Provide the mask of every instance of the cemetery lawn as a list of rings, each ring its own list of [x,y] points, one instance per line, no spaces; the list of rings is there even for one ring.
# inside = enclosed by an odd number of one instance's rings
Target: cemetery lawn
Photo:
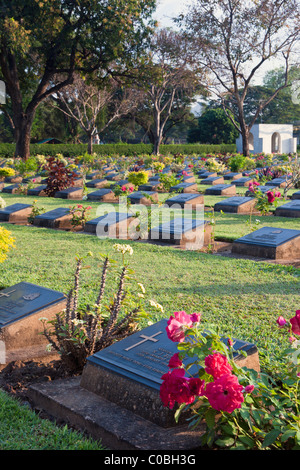
[[[23,280],[66,293],[73,285],[76,255],[84,256],[90,251],[95,256],[86,260],[90,267],[82,272],[79,303],[82,307],[86,304],[94,305],[97,296],[101,273],[101,263],[100,254],[108,254],[116,260],[121,260],[120,255],[113,251],[113,243],[124,243],[132,245],[133,253],[128,259],[138,281],[144,285],[147,298],[155,300],[163,306],[165,313],[158,312],[153,316],[140,322],[140,328],[147,326],[148,320],[154,322],[172,315],[174,311],[184,310],[188,313],[201,312],[203,323],[213,323],[219,327],[222,335],[256,343],[259,352],[261,368],[273,373],[283,366],[278,359],[279,352],[287,346],[287,335],[276,325],[276,319],[281,315],[288,319],[294,316],[299,306],[299,291],[300,269],[296,267],[236,258],[202,252],[180,250],[170,246],[156,245],[145,242],[99,239],[93,235],[2,223],[3,227],[10,230],[16,241],[16,248],[10,252],[6,261],[0,265],[0,288],[6,288]],[[23,418],[29,426],[25,429],[10,427],[4,424],[15,418],[9,416],[9,409],[14,406],[6,395],[0,392],[0,411],[4,414],[0,421],[0,448],[34,448],[82,448],[83,440],[77,436],[73,442],[65,428],[58,430],[45,423],[33,424],[34,416]],[[236,214],[216,215],[216,239],[233,240],[250,232],[246,222],[249,217]],[[99,202],[73,201],[50,198],[38,198],[38,206],[49,210],[59,207],[68,207],[78,203],[92,206],[90,218],[95,218]],[[300,229],[300,219],[282,218],[267,216],[258,218],[263,226]],[[7,205],[19,202],[32,203],[33,197],[10,195],[4,195]],[[21,406],[17,413],[27,417],[28,410]],[[36,437],[30,432],[33,427],[37,428]]]

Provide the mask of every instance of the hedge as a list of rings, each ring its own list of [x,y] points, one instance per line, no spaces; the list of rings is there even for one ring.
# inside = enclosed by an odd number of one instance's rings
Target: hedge
[[[164,155],[169,154],[204,154],[231,153],[236,152],[236,146],[232,144],[209,145],[207,144],[170,144],[168,145],[161,145],[160,149],[160,153]],[[87,152],[87,145],[83,144],[30,144],[30,151],[31,155],[37,155],[54,156],[59,153],[64,155],[66,157],[75,157]],[[100,155],[122,155],[129,156],[145,154],[151,154],[153,149],[152,144],[130,144],[123,143],[119,144],[113,144],[93,145],[93,151]],[[9,158],[14,156],[15,144],[0,143],[0,158]]]

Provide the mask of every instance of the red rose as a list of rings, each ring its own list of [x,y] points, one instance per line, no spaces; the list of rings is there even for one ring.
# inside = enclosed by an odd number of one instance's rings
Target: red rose
[[[243,388],[244,387],[240,385],[236,376],[231,374],[222,375],[222,376],[213,382],[208,383],[204,393],[208,400],[211,406],[215,409],[219,411],[224,411],[230,413],[237,409],[241,407],[241,403],[244,401],[244,397],[242,393]]]
[[[267,194],[268,200],[269,203],[273,203],[275,201],[275,197],[273,193],[274,192],[269,191],[265,194]]]
[[[215,354],[207,356],[205,359],[205,371],[216,379],[222,376],[223,375],[231,373],[232,369],[232,367],[228,362],[227,357],[219,353],[215,353]]]
[[[291,317],[290,322],[292,326],[292,332],[297,335],[300,335],[300,310],[298,310],[297,309],[296,314],[292,319]]]

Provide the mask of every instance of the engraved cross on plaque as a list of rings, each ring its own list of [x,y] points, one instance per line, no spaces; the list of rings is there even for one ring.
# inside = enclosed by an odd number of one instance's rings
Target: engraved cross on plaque
[[[15,290],[13,290],[7,293],[1,293],[0,291],[0,297],[9,297],[11,293],[15,292]]]
[[[149,340],[153,342],[157,342],[158,340],[159,339],[154,339],[154,337],[162,333],[162,331],[159,331],[151,336],[141,335],[140,336],[141,338],[145,338],[144,339],[137,343],[125,349],[125,351],[127,351]]]

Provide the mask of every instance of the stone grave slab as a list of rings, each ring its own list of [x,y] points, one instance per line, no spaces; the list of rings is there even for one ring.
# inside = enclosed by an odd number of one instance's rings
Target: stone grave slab
[[[101,396],[164,428],[176,426],[174,418],[174,410],[170,410],[162,405],[159,394],[163,374],[169,372],[168,363],[171,357],[177,352],[177,343],[169,340],[166,332],[167,320],[164,319],[104,349],[89,357],[81,378],[81,387]],[[239,366],[245,366],[259,371],[258,351],[255,345],[234,339],[235,359]],[[197,376],[198,368],[194,365],[189,370],[190,375]],[[240,354],[241,349],[248,354],[246,358]],[[190,358],[191,364],[195,358]],[[224,337],[224,342],[228,340]]]
[[[17,203],[10,205],[2,209],[0,209],[0,220],[4,222],[6,222],[18,224],[27,224],[28,222],[28,218],[32,212],[32,205],[30,204]]]
[[[261,185],[256,188],[258,189],[263,193],[267,192],[268,191],[272,191],[277,189],[279,187],[273,186]],[[245,194],[246,197],[253,196],[253,192],[252,192],[249,190],[247,190]]]
[[[232,184],[235,184],[236,186],[243,187],[247,187],[253,182],[253,178],[243,177],[242,178],[236,179],[233,182],[232,180]]]
[[[182,208],[186,207],[184,206],[192,207],[192,209],[196,208],[196,206],[200,204],[202,205],[204,202],[204,198],[202,194],[190,193],[180,193],[170,198],[165,201],[165,204],[170,207],[177,205]]]
[[[12,176],[10,177],[5,177],[4,182],[7,183],[13,184],[20,183],[23,181],[23,177],[21,176]]]
[[[232,196],[236,195],[236,186],[233,184],[220,184],[216,185],[206,189],[205,192],[206,195],[225,195]]]
[[[229,213],[242,213],[247,214],[254,210],[256,204],[256,200],[252,197],[244,197],[234,196],[219,202],[214,205],[214,211],[221,211]]]
[[[200,181],[200,184],[209,185],[216,185],[223,184],[224,182],[224,180],[223,176],[217,176],[213,177],[208,177]]]
[[[45,190],[47,187],[47,185],[45,183],[44,185],[40,185],[36,187],[28,189],[27,191],[27,195],[34,196],[47,197],[47,193],[46,195]]]
[[[76,178],[75,178],[73,182],[73,186],[79,188],[77,187],[82,188],[83,186],[83,184],[84,182],[82,177],[78,177]]]
[[[182,177],[183,181],[184,182],[191,183],[195,183],[196,181],[195,176],[192,174],[188,175],[179,175],[177,176]]]
[[[291,198],[292,200],[299,199],[300,199],[300,191],[296,191],[296,192],[292,194]]]
[[[115,196],[112,190],[108,188],[102,188],[87,194],[87,199],[90,200],[95,200],[105,202],[118,202],[119,198]]]
[[[273,180],[266,182],[266,186],[274,186],[278,187],[283,188],[286,186],[285,178],[278,177],[280,178],[274,178]]]
[[[300,200],[298,199],[294,199],[282,205],[277,207],[274,214],[275,216],[296,218],[300,217]]]
[[[63,310],[66,305],[66,299],[63,293],[27,282],[21,282],[10,287],[0,291],[0,340],[6,354],[5,363],[19,359],[30,359],[30,355],[40,354],[46,356],[46,346],[49,342],[44,336],[40,334],[43,330],[43,326],[40,319],[43,317],[49,320],[54,319],[55,315]]]
[[[150,205],[154,203],[158,203],[158,193],[154,191],[137,191],[132,193],[127,196],[131,203],[133,204],[137,204]],[[151,197],[151,199],[150,200],[147,196]]]
[[[112,212],[107,214],[103,215],[91,220],[87,221],[84,227],[84,232],[95,234],[99,237],[105,237],[121,239],[130,239],[129,229],[129,225],[135,221],[138,225],[138,219],[133,217],[131,214],[128,213]]]
[[[194,219],[189,219],[182,217],[163,223],[156,227],[151,228],[149,235],[149,240],[173,244],[178,245],[183,248],[191,250],[197,250],[208,244],[211,239],[211,226],[207,221]]]
[[[106,174],[106,179],[109,181],[116,181],[119,177],[120,179],[120,173],[115,172],[111,172]]]
[[[75,200],[81,200],[83,195],[83,188],[77,187],[71,187],[63,190],[57,191],[54,196],[56,198],[68,199]]]
[[[2,190],[3,193],[13,194],[17,193],[20,187],[20,185],[18,184],[13,184],[11,185],[5,186]]]
[[[104,187],[108,182],[108,180],[103,178],[99,179],[96,178],[86,182],[86,187],[91,188],[104,188]]]
[[[138,190],[141,191],[157,191],[160,184],[159,180],[154,180],[152,181],[148,180],[148,183],[138,186]]]
[[[180,183],[170,188],[172,192],[173,191],[177,191],[185,193],[193,193],[198,192],[198,188],[196,183],[186,183],[182,182],[184,183]]]
[[[224,176],[224,180],[234,180],[239,179],[243,177],[243,173],[235,172],[230,172],[223,175]]]
[[[237,253],[249,256],[272,259],[291,259],[289,260],[300,258],[300,231],[298,230],[269,227],[263,227],[249,234],[234,241],[232,248],[232,253]]]
[[[201,170],[198,172],[198,176],[202,178],[213,177],[219,176],[217,174],[217,172],[211,172],[203,170]]]
[[[125,179],[117,181],[110,187],[115,186],[113,187],[117,186],[121,186],[119,187],[125,186],[126,188],[133,187],[133,184],[128,181],[128,179]]]
[[[34,218],[33,225],[41,227],[56,229],[68,230],[72,229],[71,221],[72,219],[69,208],[64,208],[60,207],[44,213],[39,215]]]

